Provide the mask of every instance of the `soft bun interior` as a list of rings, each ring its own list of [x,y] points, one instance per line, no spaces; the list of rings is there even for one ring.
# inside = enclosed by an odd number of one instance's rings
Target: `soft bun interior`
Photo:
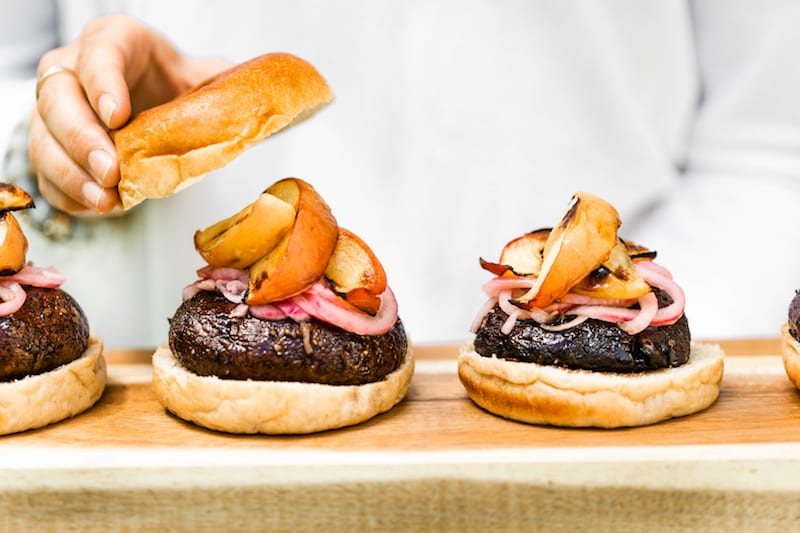
[[[576,427],[595,427],[608,428],[647,425],[670,418],[691,414],[709,407],[718,398],[720,382],[723,374],[723,350],[717,345],[693,343],[689,362],[678,367],[636,374],[622,374],[577,370],[485,357],[476,353],[471,343],[461,347],[458,363],[458,375],[470,398],[478,405],[499,416],[534,424]]]
[[[166,197],[187,187],[209,172],[227,164],[244,150],[271,135],[310,116],[333,100],[333,94],[326,81],[312,65],[292,54],[274,53],[260,56],[223,72],[175,99],[140,113],[121,129],[112,132],[119,159],[121,177],[118,188],[124,210],[128,209],[148,198]]]
[[[210,429],[232,433],[303,434],[343,427],[360,423],[390,409],[405,397],[414,371],[414,361],[410,345],[402,365],[380,381],[361,385],[331,385],[297,382],[220,379],[214,376],[200,376],[191,372],[180,364],[166,344],[159,347],[153,356],[153,386],[157,399],[168,410],[183,419]]]
[[[45,426],[65,419],[83,412],[93,405],[103,393],[106,382],[106,363],[102,354],[103,348],[102,338],[92,333],[86,351],[78,359],[47,372],[0,384],[0,434],[8,434]]]

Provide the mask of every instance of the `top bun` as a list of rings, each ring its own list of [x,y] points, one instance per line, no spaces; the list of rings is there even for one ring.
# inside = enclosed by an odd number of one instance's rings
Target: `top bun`
[[[244,150],[276,132],[310,116],[333,100],[333,93],[325,80],[313,66],[298,57],[283,53],[273,53],[260,56],[225,71],[188,91],[173,100],[140,113],[121,129],[112,132],[119,159],[121,179],[118,186],[123,208],[128,209],[148,198],[166,197],[189,186],[208,172],[226,165]]]

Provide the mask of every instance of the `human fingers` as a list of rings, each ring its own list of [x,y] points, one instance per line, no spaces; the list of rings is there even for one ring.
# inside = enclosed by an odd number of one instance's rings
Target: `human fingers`
[[[90,210],[100,213],[108,213],[121,202],[115,187],[103,188],[71,157],[51,134],[38,115],[34,113],[30,122],[28,151],[31,159],[32,172],[36,175],[40,191],[52,206],[68,213],[74,214]]]
[[[129,119],[131,111],[130,86],[136,86],[146,71],[151,68],[149,60],[159,38],[140,23],[123,16],[97,18],[88,24],[78,40],[62,48],[49,52],[42,57],[38,70],[40,75],[53,67],[71,67],[73,75],[54,75],[39,83],[37,110],[46,127],[68,155],[102,186],[106,188],[117,185],[120,178],[116,150],[106,128],[117,128]],[[167,52],[160,52],[156,55],[164,56]]]
[[[191,59],[181,53],[167,38],[136,20],[125,16],[118,15],[95,19],[88,24],[81,35],[76,63],[76,71],[92,108],[109,129],[121,127],[133,114],[168,101],[222,69],[217,62]]]
[[[99,122],[95,113],[88,103],[76,73],[68,71],[63,71],[40,81],[36,113],[53,138],[58,142],[66,153],[90,176],[98,183],[105,187],[113,186],[120,181],[115,148],[106,130]],[[40,75],[55,66],[69,68],[71,51],[65,48],[55,50],[44,55],[38,69]],[[32,154],[31,159],[35,167],[39,163]]]

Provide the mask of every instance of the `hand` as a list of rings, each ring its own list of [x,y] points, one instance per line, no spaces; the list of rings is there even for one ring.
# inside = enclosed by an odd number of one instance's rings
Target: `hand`
[[[229,66],[221,60],[188,58],[175,49],[167,39],[135,20],[124,16],[96,18],[88,24],[77,41],[44,54],[36,70],[39,75],[55,65],[73,69],[50,76],[41,84],[37,105],[31,119],[29,139],[29,155],[32,170],[37,178],[40,191],[53,206],[72,214],[90,212],[107,213],[121,204],[116,188],[120,178],[116,151],[108,131],[122,126],[135,114],[150,107],[164,103]]]

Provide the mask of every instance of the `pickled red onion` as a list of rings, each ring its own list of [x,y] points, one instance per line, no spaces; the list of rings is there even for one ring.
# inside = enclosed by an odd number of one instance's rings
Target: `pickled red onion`
[[[208,265],[196,271],[197,272],[197,276],[203,279],[212,279],[216,281],[223,280],[238,280],[246,284],[249,283],[249,274],[248,270],[226,267],[213,267]]]
[[[560,302],[565,304],[584,305],[595,305],[621,307],[628,307],[636,303],[637,299],[634,298],[626,299],[599,298],[572,293],[568,293],[559,299]]]
[[[65,282],[65,278],[56,270],[52,268],[36,267],[29,264],[14,274],[9,276],[3,276],[0,280],[10,280],[15,281],[21,285],[27,285],[45,288],[54,288],[59,287]]]
[[[0,297],[3,301],[0,305],[0,316],[7,316],[13,314],[21,308],[27,297],[26,293],[18,282],[6,279],[0,281]]]
[[[493,297],[490,297],[482,304],[471,325],[469,331],[472,333],[476,333],[478,330],[482,322],[484,317],[492,310],[497,303],[497,299]]]
[[[521,313],[521,310],[517,309],[508,315],[508,317],[504,323],[501,327],[501,333],[508,335],[512,331],[515,324]]]
[[[215,285],[217,289],[228,300],[233,303],[242,303],[244,295],[248,287],[248,284],[236,279],[227,280],[221,279],[216,281]]]
[[[540,324],[541,328],[547,331],[554,332],[564,331],[580,324],[590,317],[584,316],[574,316],[572,319],[563,323],[554,325],[550,325],[546,323]]]
[[[295,302],[291,299],[287,300],[275,302],[274,305],[279,309],[287,316],[297,322],[306,321],[312,317],[306,312]]]
[[[487,295],[492,296],[496,296],[501,290],[524,289],[530,289],[535,282],[536,278],[517,278],[495,277],[484,284],[482,288]]]
[[[670,273],[663,267],[650,261],[638,261],[634,263],[637,267],[647,283],[664,291],[669,295],[672,300],[671,304],[663,308],[659,309],[650,324],[656,326],[673,324],[681,317],[684,311],[686,302],[684,293],[678,284],[673,281]]]
[[[238,304],[230,313],[230,317],[243,317],[247,315],[250,307],[246,304]]]
[[[284,300],[262,305],[249,306],[244,303],[244,296],[248,287],[249,279],[248,271],[240,269],[206,266],[196,272],[201,279],[183,288],[183,300],[190,299],[202,290],[218,291],[229,301],[238,304],[231,312],[231,316],[240,317],[248,313],[258,318],[272,320],[291,318],[297,322],[306,321],[313,317],[351,332],[364,335],[378,335],[388,332],[397,320],[397,303],[389,287],[380,295],[381,305],[376,315],[372,316],[358,309],[346,302],[334,292],[327,282],[319,281],[304,292]]]
[[[670,280],[673,278],[672,273],[666,268],[661,265],[650,260],[645,260],[641,261],[635,261],[634,264],[642,274],[642,270],[653,273],[655,275],[659,275],[664,277]]]
[[[639,298],[640,311],[633,319],[618,323],[618,327],[630,335],[634,335],[644,330],[650,325],[658,310],[658,301],[655,293],[650,292]]]
[[[12,275],[0,277],[0,298],[2,302],[0,306],[0,316],[8,316],[17,311],[24,303],[27,297],[23,285],[45,288],[58,288],[64,283],[65,279],[59,272],[52,268],[36,267],[27,263],[22,269]]]
[[[372,316],[359,310],[336,295],[325,282],[319,281],[303,292],[289,299],[311,316],[345,330],[362,335],[381,335],[391,330],[397,319],[397,303],[393,293],[389,287],[380,295],[381,305],[376,315]]]
[[[651,286],[663,290],[672,299],[672,303],[665,307],[659,309],[655,293],[651,292],[638,299],[640,308],[636,309],[629,308],[637,300],[629,299],[604,299],[569,293],[556,302],[544,308],[524,309],[516,306],[512,301],[513,291],[531,287],[535,281],[534,277],[517,278],[505,277],[495,277],[484,284],[483,288],[489,299],[481,308],[474,320],[470,331],[475,332],[484,317],[496,303],[508,316],[501,329],[510,331],[517,319],[532,319],[541,324],[546,324],[557,314],[573,314],[582,319],[544,328],[556,331],[568,329],[589,318],[615,323],[628,334],[635,334],[650,326],[668,325],[674,323],[682,316],[685,306],[685,296],[681,288],[674,282],[668,269],[649,260],[639,260],[634,263],[645,281]]]
[[[246,307],[250,314],[258,318],[269,320],[278,320],[287,318],[287,315],[279,308],[273,304],[265,304],[250,306],[245,305],[247,304],[241,304]]]

